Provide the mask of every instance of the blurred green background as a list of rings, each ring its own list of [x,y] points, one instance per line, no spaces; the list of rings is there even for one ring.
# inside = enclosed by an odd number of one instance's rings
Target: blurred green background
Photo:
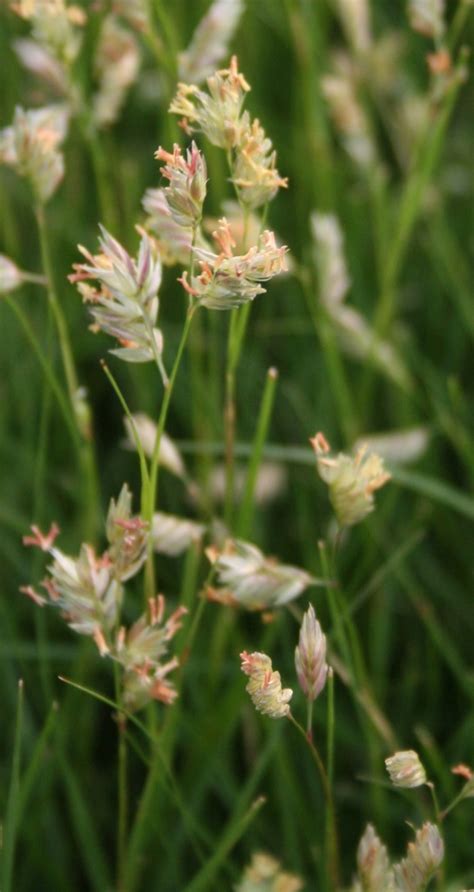
[[[473,549],[472,347],[474,330],[472,282],[472,75],[463,83],[439,145],[429,185],[423,189],[394,282],[395,311],[388,333],[408,370],[410,385],[402,389],[376,369],[338,353],[351,406],[347,416],[331,362],[331,329],[319,303],[308,219],[313,210],[336,213],[342,226],[351,281],[348,303],[373,321],[413,166],[400,164],[390,120],[405,93],[428,94],[427,40],[409,28],[404,3],[373,2],[371,8],[375,40],[396,29],[403,46],[392,70],[397,86],[385,105],[363,84],[363,102],[376,139],[378,162],[364,171],[349,158],[333,125],[320,87],[335,48],[348,47],[338,16],[330,3],[301,0],[248,0],[232,48],[252,89],[245,107],[262,122],[278,152],[278,168],[290,183],[269,208],[269,224],[290,249],[295,269],[308,272],[275,280],[254,306],[237,378],[238,443],[251,442],[267,368],[276,366],[279,377],[269,439],[286,469],[287,485],[274,502],[256,511],[251,538],[266,552],[319,574],[318,540],[327,536],[330,513],[326,493],[315,472],[309,450],[295,455],[288,447],[304,448],[316,430],[323,430],[335,448],[349,448],[358,436],[422,425],[429,435],[427,450],[380,494],[376,512],[352,532],[340,553],[340,579],[359,629],[370,688],[401,747],[420,751],[446,802],[460,786],[449,767],[461,762],[474,764],[472,559]],[[23,778],[34,765],[20,816],[14,890],[112,889],[115,812],[115,729],[110,709],[59,683],[60,673],[110,695],[111,680],[90,644],[75,637],[52,611],[39,611],[17,588],[41,577],[42,563],[20,543],[31,522],[60,524],[62,548],[76,554],[83,534],[82,482],[65,423],[53,403],[43,473],[38,450],[43,380],[38,362],[10,306],[0,298],[0,497],[2,753],[3,812],[10,778],[18,679],[24,678]],[[231,889],[253,850],[264,847],[306,878],[307,890],[315,889],[323,826],[322,801],[311,763],[292,728],[257,717],[249,709],[237,657],[242,646],[259,651],[269,636],[273,661],[290,685],[298,624],[286,613],[279,613],[269,632],[254,615],[230,621],[227,609],[209,605],[204,616],[176,718],[175,777],[191,818],[187,827],[166,777],[157,778],[136,886],[168,892],[184,889],[219,844],[234,815],[260,792],[268,796],[264,809],[203,889]],[[67,279],[80,242],[95,251],[98,221],[103,219],[90,156],[74,120],[64,148],[67,175],[46,209],[58,292],[68,321],[80,379],[90,395],[100,478],[99,519],[125,480],[139,496],[137,457],[123,449],[122,411],[98,363],[112,344],[106,336],[89,333],[86,310]],[[208,3],[174,0],[173,4],[153,4],[153,21],[171,59],[160,67],[143,39],[141,77],[131,90],[118,123],[101,134],[114,234],[134,253],[138,240],[133,226],[145,218],[140,204],[145,188],[160,184],[155,149],[182,137],[166,110],[175,85],[174,48],[184,48]],[[430,809],[424,794],[400,795],[369,779],[390,751],[388,741],[375,733],[368,742],[348,691],[337,683],[336,788],[346,884],[354,868],[355,846],[369,819],[399,855],[407,842],[406,819],[418,824]],[[202,312],[194,343],[206,369],[206,387],[196,392],[187,356],[180,371],[166,430],[182,447],[191,474],[197,472],[196,455],[186,453],[186,443],[223,442],[222,412],[227,315]],[[26,270],[40,270],[40,254],[28,187],[10,169],[0,168],[0,249]],[[16,105],[39,106],[52,98],[20,65],[11,42],[28,28],[3,6],[0,12],[0,128],[9,125]],[[473,811],[468,800],[446,821],[447,875],[459,885],[474,883]],[[162,391],[153,366],[127,366],[111,357],[110,364],[131,408],[157,417]],[[175,268],[165,270],[160,313],[168,364],[175,353],[186,308]],[[233,197],[222,154],[198,138],[209,166],[208,214],[218,215],[222,199]],[[39,341],[46,344],[46,298],[41,289],[26,286],[14,293]],[[184,515],[193,512],[181,483],[163,474],[159,507]],[[78,74],[87,84],[102,9],[91,6]],[[185,562],[164,560],[159,565],[160,585],[172,602],[179,596]],[[137,803],[145,772],[138,756],[131,763],[131,803]],[[331,630],[322,589],[310,593],[324,628]],[[472,14],[457,37],[455,53],[473,40]],[[54,700],[59,705],[43,748],[35,749]],[[316,705],[316,736],[325,737],[325,707]],[[221,651],[222,626],[231,626],[225,650]],[[447,2],[450,22],[462,4]],[[399,130],[402,147],[409,135]]]

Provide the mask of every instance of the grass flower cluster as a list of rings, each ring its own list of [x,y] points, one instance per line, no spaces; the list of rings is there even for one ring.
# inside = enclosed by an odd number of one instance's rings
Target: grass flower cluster
[[[470,662],[473,628],[469,539],[474,514],[470,368],[474,332],[467,230],[470,183],[468,50],[474,24],[470,0],[408,0],[401,7],[382,1],[206,0],[199,2],[8,0],[0,10],[0,52],[5,62],[0,111],[0,310],[1,351],[0,450],[5,479],[0,508],[4,631],[1,644],[4,722],[0,822],[0,885],[3,892],[34,889],[133,892],[467,892],[474,887],[472,831],[474,691]]]

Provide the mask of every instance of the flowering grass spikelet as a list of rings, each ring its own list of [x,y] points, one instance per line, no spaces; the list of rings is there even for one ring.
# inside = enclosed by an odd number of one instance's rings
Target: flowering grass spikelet
[[[250,654],[244,650],[240,655],[242,663],[241,669],[250,678],[246,688],[256,709],[263,714],[275,719],[286,717],[290,711],[289,702],[294,692],[290,689],[282,689],[280,673],[273,670],[271,659],[263,653],[255,652]]]
[[[62,66],[66,69],[74,62],[80,50],[82,41],[82,35],[78,28],[83,26],[86,21],[85,13],[80,6],[72,5],[68,6],[63,0],[20,0],[12,5],[13,10],[23,18],[31,21],[33,38],[42,47]]]
[[[23,278],[21,271],[11,259],[0,253],[0,294],[8,293],[16,289],[22,284]]]
[[[106,535],[109,543],[108,556],[114,565],[115,575],[122,581],[126,581],[137,573],[146,559],[149,525],[138,516],[132,516],[132,495],[127,485],[124,484],[117,500],[111,499],[106,522]]]
[[[20,107],[16,108],[12,125],[0,131],[0,162],[13,167],[19,175],[27,178],[30,182],[37,200],[44,204],[52,195],[64,176],[64,158],[58,148],[64,139],[67,131],[68,111],[64,105],[57,104],[34,110],[25,110]]]
[[[266,557],[255,545],[241,540],[228,540],[222,550],[208,549],[206,554],[214,566],[218,588],[214,588],[207,593],[212,599],[237,606],[242,606],[249,610],[261,610],[280,606],[297,598],[308,586],[316,584],[317,580],[302,569],[280,563],[274,559]]]
[[[360,312],[345,304],[344,300],[351,283],[344,254],[344,243],[343,234],[336,215],[314,212],[311,216],[311,226],[314,244],[314,257],[319,283],[319,295],[334,329],[335,335],[343,351],[347,354],[359,360],[368,360],[379,368],[382,372],[401,386],[406,387],[409,379],[406,369],[395,348],[388,342],[380,338],[367,322]]]
[[[193,228],[201,221],[203,204],[206,196],[207,170],[205,159],[193,141],[184,158],[179,146],[175,143],[171,154],[160,146],[155,154],[155,158],[166,163],[161,171],[163,176],[169,180],[169,185],[164,190],[165,195],[172,218],[179,226]]]
[[[146,230],[150,231],[154,237],[160,253],[161,260],[164,265],[171,266],[178,264],[185,266],[189,265],[192,245],[192,228],[179,225],[173,217],[167,200],[164,188],[148,188],[145,193],[142,200],[142,205],[147,215],[144,226]],[[195,243],[200,244],[200,237],[198,233]]]
[[[377,153],[368,117],[357,93],[356,75],[351,59],[343,52],[335,54],[332,59],[332,70],[322,78],[321,85],[323,94],[328,104],[330,114],[345,150],[351,159],[363,170],[368,171],[376,163]]]
[[[183,81],[195,84],[199,84],[212,74],[218,64],[227,54],[229,44],[237,27],[244,8],[242,0],[215,0],[198,24],[187,48],[178,55],[179,78]]]
[[[218,70],[207,79],[208,93],[193,85],[179,83],[177,93],[170,106],[170,112],[181,116],[180,124],[187,133],[202,132],[212,144],[228,150],[234,147],[240,140],[242,128],[241,115],[245,95],[251,89],[244,77],[238,70],[237,56],[233,56],[228,69]]]
[[[360,888],[366,892],[395,892],[394,879],[392,870],[385,845],[381,841],[372,825],[368,824],[366,829],[360,840],[357,851],[357,862],[358,874],[361,884]]]
[[[389,774],[391,782],[397,787],[408,788],[415,788],[424,785],[427,781],[425,769],[421,762],[417,753],[411,749],[406,751],[400,751],[385,760],[385,765]]]
[[[163,663],[163,658],[167,655],[169,643],[181,626],[181,619],[187,612],[186,607],[178,607],[164,622],[165,600],[162,594],[149,600],[148,609],[127,631],[123,626],[118,632],[115,648],[115,658],[125,670],[124,679],[124,704],[130,711],[136,711],[152,700],[158,700],[170,705],[176,698],[177,691],[167,677],[179,664],[176,656]]]
[[[179,280],[187,292],[197,299],[198,303],[210,309],[229,310],[248,302],[267,290],[260,284],[286,270],[285,255],[288,250],[286,246],[278,247],[273,233],[266,229],[259,238],[258,244],[252,247],[243,255],[233,255],[235,244],[228,222],[223,217],[212,236],[220,249],[219,254],[203,248],[195,247],[192,251],[198,260],[201,272],[189,280],[186,271]]]
[[[236,153],[232,168],[232,181],[237,191],[240,201],[247,207],[253,210],[266,204],[274,198],[280,188],[287,188],[288,180],[280,176],[276,167],[276,152],[272,146],[272,142],[266,135],[258,119],[254,119],[250,124],[247,112],[243,117],[242,131],[240,140],[236,147]]]
[[[157,425],[146,413],[133,413],[131,419],[125,416],[123,420],[127,438],[123,445],[127,449],[136,451],[136,446],[133,428],[140,441],[144,454],[151,458],[154,450],[157,432]],[[173,440],[164,431],[160,437],[159,464],[172,474],[182,479],[186,477],[186,470],[182,456]]]
[[[445,28],[444,14],[445,10],[444,0],[408,0],[408,17],[412,28],[416,31],[435,40],[439,40],[443,35]]]
[[[375,452],[367,455],[365,446],[360,449],[353,458],[340,452],[336,457],[329,456],[330,447],[322,433],[318,433],[310,441],[316,454],[318,472],[321,478],[328,486],[330,500],[340,527],[350,526],[362,521],[374,508],[374,492],[386,484],[391,475],[385,471],[382,460]]]
[[[114,15],[109,15],[104,19],[95,56],[95,69],[99,80],[98,89],[93,97],[93,118],[98,127],[110,125],[116,121],[129,89],[137,77],[140,65],[140,53],[137,41],[132,33],[121,26]]]
[[[395,883],[395,889],[399,892],[423,892],[432,877],[443,861],[444,855],[444,843],[438,828],[436,825],[426,822],[416,833],[415,841],[409,843],[407,857],[394,867]]]
[[[153,515],[151,532],[154,550],[158,553],[174,557],[184,553],[192,544],[200,541],[203,537],[206,530],[205,525],[195,521],[162,512],[158,512]]]
[[[303,884],[300,878],[283,870],[279,861],[267,853],[263,852],[255,852],[250,863],[245,870],[241,880],[235,888],[235,892],[300,892],[303,888]]]
[[[370,18],[369,0],[337,0],[336,6],[349,42],[357,53],[365,53],[371,48],[372,40]]]
[[[69,280],[77,285],[83,300],[91,305],[90,311],[94,321],[93,331],[101,330],[117,339],[122,346],[109,352],[129,362],[148,362],[162,353],[163,341],[161,333],[155,326],[159,307],[158,291],[161,283],[162,270],[161,263],[157,250],[145,232],[141,232],[141,239],[137,260],[132,259],[125,249],[104,227],[100,226],[101,236],[99,240],[101,253],[93,256],[86,248],[78,246],[87,262],[73,265],[74,273],[69,276]],[[86,284],[86,280],[95,280],[100,284],[98,289]]]
[[[303,617],[299,637],[299,642],[295,650],[295,665],[299,683],[302,690],[308,701],[314,701],[319,695],[325,686],[328,669],[326,661],[326,638],[316,617],[314,607],[310,604]]]

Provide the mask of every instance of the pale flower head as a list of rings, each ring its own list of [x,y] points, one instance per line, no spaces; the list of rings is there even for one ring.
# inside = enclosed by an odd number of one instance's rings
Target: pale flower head
[[[281,564],[274,559],[266,557],[255,545],[241,540],[228,540],[221,551],[210,547],[206,552],[214,566],[217,586],[206,592],[211,599],[236,606],[241,606],[249,610],[258,610],[269,609],[283,605],[298,597],[307,587],[316,583],[315,579],[302,569],[289,565]]]
[[[242,0],[214,0],[204,16],[198,24],[186,49],[178,55],[179,75],[180,79],[188,83],[199,84],[214,72],[217,64],[227,55],[229,44],[236,29],[244,7]]]
[[[411,27],[415,30],[427,37],[437,40],[442,36],[445,30],[445,24],[444,17],[445,7],[444,0],[409,0],[408,5],[408,15]]]
[[[123,627],[118,631],[114,651],[115,658],[124,668],[124,704],[130,711],[136,711],[153,700],[158,700],[168,705],[174,702],[178,695],[176,689],[166,676],[180,664],[175,656],[163,663],[169,649],[169,643],[182,625],[182,618],[187,612],[186,607],[179,607],[165,620],[165,599],[161,594],[149,601],[148,610],[127,630]]]
[[[203,204],[206,196],[207,170],[205,159],[193,141],[186,153],[186,158],[182,155],[180,147],[175,143],[172,154],[159,147],[155,154],[156,159],[166,162],[161,171],[164,177],[169,180],[169,184],[164,190],[165,195],[172,218],[180,227],[194,228],[201,221]]]
[[[8,293],[16,289],[22,284],[23,278],[20,270],[12,260],[4,255],[0,254],[0,294]]]
[[[137,41],[133,34],[121,26],[114,15],[108,15],[104,20],[95,57],[95,68],[99,82],[98,89],[93,98],[93,119],[99,127],[110,125],[116,121],[129,89],[137,77],[140,65],[140,53]]]
[[[409,843],[407,857],[394,867],[395,883],[395,889],[399,892],[424,892],[429,881],[442,863],[444,856],[444,843],[437,826],[427,822],[417,831],[414,842]]]
[[[352,48],[358,53],[366,53],[371,47],[372,41],[371,30],[369,0],[337,0],[337,9],[349,42]]]
[[[84,301],[91,304],[90,312],[94,320],[93,330],[101,330],[117,338],[121,346],[109,352],[129,362],[144,362],[152,360],[157,352],[161,355],[163,344],[161,332],[155,326],[159,306],[158,293],[162,273],[161,262],[155,246],[146,233],[142,231],[140,246],[137,258],[133,259],[122,246],[104,227],[100,226],[101,235],[99,243],[102,252],[94,256],[84,247],[78,246],[87,263],[74,264],[74,273],[68,277],[70,281],[77,284]],[[99,289],[85,284],[87,280],[97,280]]]
[[[114,573],[121,581],[125,581],[135,575],[142,566],[146,558],[149,525],[138,516],[132,515],[132,495],[127,485],[124,484],[117,500],[111,499],[106,522],[106,535],[109,543],[108,556],[114,566]]]
[[[127,438],[124,444],[125,448],[135,451],[136,447],[133,427],[140,441],[144,454],[151,458],[154,450],[157,432],[157,425],[151,418],[144,413],[136,413],[131,416],[132,421],[126,416],[123,420]],[[160,438],[159,464],[171,473],[180,478],[186,477],[186,470],[182,456],[174,442],[164,431]]]
[[[284,246],[278,247],[273,233],[267,230],[259,237],[258,244],[252,247],[243,255],[233,255],[235,244],[229,225],[223,217],[219,222],[219,227],[213,234],[214,239],[220,250],[219,254],[203,248],[194,247],[194,253],[199,262],[200,274],[191,277],[190,282],[185,272],[180,280],[186,291],[196,298],[198,303],[211,309],[226,310],[232,309],[250,301],[267,290],[260,284],[286,270],[285,255],[288,249]]]
[[[280,176],[276,167],[276,153],[273,149],[271,140],[267,137],[257,118],[250,123],[247,113],[242,117],[242,131],[232,168],[232,181],[237,190],[241,202],[250,209],[255,209],[266,204],[274,198],[280,188],[287,188],[288,180]]]
[[[185,552],[194,544],[201,541],[206,531],[205,525],[192,520],[161,512],[157,512],[153,516],[151,535],[154,549],[157,553],[175,557]]]
[[[299,684],[308,701],[314,701],[319,695],[325,686],[328,670],[328,666],[326,662],[326,638],[316,617],[314,607],[310,604],[304,615],[300,630],[298,645],[295,650],[295,663]]]
[[[336,53],[332,59],[332,70],[322,78],[321,85],[323,94],[328,104],[330,114],[345,150],[355,163],[365,170],[370,170],[376,161],[377,153],[368,117],[357,93],[356,73],[349,57],[343,53]]]
[[[37,199],[45,203],[55,191],[64,174],[64,159],[58,149],[67,132],[68,112],[64,105],[54,105],[35,110],[26,110],[17,106],[12,125],[0,131],[0,162],[13,167],[19,175],[27,178],[30,182]]]
[[[217,71],[207,79],[208,94],[194,85],[179,83],[177,93],[170,106],[170,111],[181,116],[180,124],[187,133],[203,132],[212,144],[225,149],[231,149],[239,142],[241,134],[241,114],[245,96],[250,88],[244,77],[238,70],[237,58],[233,55],[229,68]]]
[[[267,655],[256,652],[250,654],[245,651],[240,654],[242,662],[241,669],[250,678],[246,688],[257,711],[272,718],[282,718],[287,716],[290,711],[289,702],[294,692],[290,689],[282,689],[280,673],[272,669],[272,662]]]
[[[300,878],[283,870],[279,861],[265,852],[255,852],[250,863],[245,870],[241,880],[235,888],[235,892],[300,892],[304,886]]]
[[[373,826],[369,824],[360,840],[357,851],[357,858],[358,876],[361,882],[361,889],[367,892],[394,892],[395,888],[392,868],[391,868],[386,848],[375,831]]]
[[[374,508],[374,492],[385,484],[390,478],[390,474],[385,471],[382,460],[376,453],[368,454],[363,446],[353,458],[340,452],[336,457],[330,456],[330,447],[323,435],[319,433],[310,440],[317,457],[317,467],[319,475],[328,486],[330,500],[340,527],[351,526],[363,520]]]
[[[165,192],[165,188],[148,188],[142,200],[142,205],[147,215],[144,226],[152,233],[157,243],[163,264],[169,266],[177,264],[188,266],[190,261],[192,244],[192,228],[179,225],[172,216]],[[195,243],[199,244],[199,236]]]
[[[81,46],[82,35],[79,29],[85,24],[86,18],[84,11],[79,6],[66,4],[63,0],[19,0],[11,6],[20,16],[31,21],[32,25],[32,36],[38,44],[46,49],[56,61],[66,67],[70,66],[77,56]]]
[[[407,751],[400,751],[385,760],[385,764],[391,781],[395,786],[405,788],[413,788],[424,785],[427,781],[425,769],[421,762],[417,753],[411,749]]]
[[[315,263],[318,273],[320,297],[327,309],[341,303],[344,299],[351,284],[344,253],[344,238],[338,219],[335,215],[313,212],[310,219],[315,251]]]

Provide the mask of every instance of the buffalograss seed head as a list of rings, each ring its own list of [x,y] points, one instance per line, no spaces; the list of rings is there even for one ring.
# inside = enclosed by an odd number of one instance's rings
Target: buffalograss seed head
[[[207,550],[207,555],[214,566],[218,588],[209,589],[207,593],[212,600],[220,601],[251,610],[262,610],[277,607],[294,600],[309,586],[315,584],[316,580],[305,571],[296,567],[279,563],[275,559],[266,557],[255,545],[241,540],[229,540],[221,551],[212,548]]]
[[[104,227],[100,226],[101,236],[99,240],[101,253],[93,255],[84,247],[78,246],[87,262],[73,265],[75,272],[69,276],[69,280],[77,285],[84,302],[91,304],[90,312],[94,320],[93,331],[101,330],[118,339],[122,347],[109,351],[127,362],[146,362],[154,359],[156,351],[161,355],[163,344],[161,332],[155,326],[159,309],[158,291],[161,283],[162,269],[157,249],[145,232],[141,232],[141,240],[137,258],[133,259],[122,246]],[[86,280],[94,280],[99,283],[99,289],[86,284]]]
[[[300,630],[299,643],[295,650],[295,663],[299,684],[308,701],[314,701],[319,695],[325,686],[328,669],[326,661],[326,638],[316,617],[314,607],[310,604],[304,615]]]
[[[330,447],[322,433],[318,433],[310,441],[316,453],[318,474],[329,487],[329,497],[340,526],[351,526],[363,520],[374,508],[374,492],[383,486],[390,478],[390,474],[384,470],[383,462],[376,453],[366,455],[366,447],[359,449],[354,458],[340,452],[336,457],[329,456]]]
[[[427,779],[425,769],[421,762],[417,753],[412,750],[397,752],[392,756],[385,760],[385,764],[391,781],[396,787],[413,788],[424,785]]]
[[[179,147],[176,143],[171,154],[159,146],[154,158],[166,162],[161,172],[163,176],[169,180],[169,185],[165,188],[164,192],[172,218],[180,226],[193,229],[201,221],[203,205],[206,196],[207,170],[205,159],[193,141],[184,158]]]
[[[64,139],[67,131],[68,113],[66,106],[58,104],[35,110],[25,110],[20,107],[16,108],[12,125],[0,131],[0,162],[13,167],[19,175],[25,177],[29,180],[36,199],[42,203],[46,202],[53,194],[63,177],[64,171],[64,159],[58,148]]]
[[[187,133],[202,132],[212,144],[229,151],[240,141],[242,129],[241,115],[245,96],[250,88],[244,77],[238,70],[237,56],[232,56],[229,68],[217,71],[207,79],[208,94],[194,85],[179,83],[177,93],[170,106],[170,112],[181,116],[180,124]]]
[[[442,863],[444,856],[444,843],[437,826],[427,822],[417,832],[414,842],[409,843],[407,857],[394,867],[395,887],[400,892],[424,892],[428,883]]]
[[[241,669],[250,678],[246,688],[256,709],[263,714],[275,719],[286,717],[290,711],[289,702],[294,692],[290,689],[282,689],[280,673],[273,670],[271,660],[267,655],[257,652],[250,654],[245,651],[240,654],[242,663]]]
[[[361,884],[359,888],[365,892],[394,892],[395,888],[394,883],[393,870],[391,869],[386,847],[379,838],[373,826],[369,823],[359,843],[357,854],[358,877]]]
[[[257,295],[265,293],[266,289],[262,287],[261,282],[266,281],[286,270],[285,254],[288,250],[286,246],[278,247],[273,233],[267,230],[259,237],[258,244],[252,247],[243,255],[233,255],[235,243],[227,220],[223,217],[219,222],[219,227],[212,235],[220,250],[219,255],[207,249],[197,247],[192,250],[198,260],[201,271],[198,276],[191,276],[189,282],[186,271],[179,280],[187,292],[200,304],[210,309],[225,310],[233,309],[254,299]]]
[[[263,852],[256,852],[252,857],[251,862],[245,870],[240,882],[234,892],[300,892],[304,886],[300,878],[283,870],[279,861],[268,854]]]

